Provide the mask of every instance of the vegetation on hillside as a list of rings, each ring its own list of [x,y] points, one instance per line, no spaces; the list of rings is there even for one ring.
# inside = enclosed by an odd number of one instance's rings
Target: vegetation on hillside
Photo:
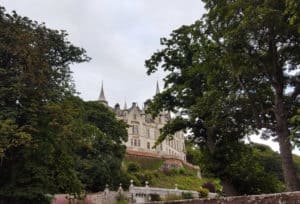
[[[210,182],[220,191],[221,189],[220,183],[218,179],[214,179],[206,178],[201,179],[197,177],[197,171],[184,166],[180,168],[160,169],[164,161],[161,159],[154,158],[136,157],[125,157],[123,165],[123,170],[127,173],[128,177],[134,181],[134,185],[139,186],[144,186],[146,181],[148,181],[150,186],[155,187],[167,188],[174,189],[176,184],[177,184],[178,189],[189,190],[193,190],[198,191],[203,184]],[[125,187],[128,187],[129,183],[127,181]]]
[[[272,150],[269,146],[261,144],[252,143],[250,144],[241,144],[247,150],[248,154],[242,154],[238,156],[239,160],[235,161],[232,160],[233,163],[226,163],[224,170],[220,170],[220,173],[225,174],[232,180],[234,186],[240,194],[248,194],[271,193],[281,192],[285,189],[283,174],[281,166],[281,161],[280,154]],[[196,146],[189,141],[186,142],[187,148],[187,161],[200,166],[203,177],[215,177],[219,176],[215,174],[213,169],[216,166],[222,165],[222,169],[225,166],[220,163],[212,162],[212,159],[208,158],[204,150]],[[300,156],[296,155],[292,155],[295,162],[297,176],[300,177]],[[248,158],[242,158],[246,156]]]

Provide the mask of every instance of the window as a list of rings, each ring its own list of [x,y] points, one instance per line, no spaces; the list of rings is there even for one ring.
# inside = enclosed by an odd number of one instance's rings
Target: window
[[[134,120],[138,119],[137,118],[137,115],[135,113],[133,116]]]
[[[148,127],[146,130],[146,134],[147,138],[150,138],[150,129]]]
[[[132,133],[134,134],[138,134],[138,126],[137,125],[133,125],[132,128]]]
[[[132,138],[131,141],[131,146],[134,146],[134,142]]]
[[[150,149],[150,142],[147,142],[147,149]]]
[[[141,147],[140,146],[140,140],[139,139],[137,140],[138,144],[137,146]]]
[[[137,146],[137,141],[138,140],[134,139],[134,146]]]

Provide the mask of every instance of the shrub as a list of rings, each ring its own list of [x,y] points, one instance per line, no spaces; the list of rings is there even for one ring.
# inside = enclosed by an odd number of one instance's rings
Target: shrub
[[[163,173],[167,176],[173,176],[179,174],[180,174],[180,172],[179,168],[170,168],[168,169],[163,169]]]
[[[138,163],[134,162],[130,162],[127,167],[127,171],[130,172],[136,172],[140,171],[141,167]]]
[[[182,175],[186,175],[186,170],[183,168],[179,168],[178,171],[178,173]]]
[[[216,188],[214,184],[210,182],[207,182],[203,184],[202,187],[203,188],[205,188],[209,190],[209,192],[215,193],[216,192]]]
[[[143,184],[147,181],[151,183],[151,182],[153,178],[153,176],[151,172],[147,171],[143,172],[144,173],[140,172],[134,173],[134,174],[141,184]]]
[[[193,196],[191,192],[182,192],[182,198],[185,199],[193,199]]]
[[[209,190],[205,188],[201,188],[198,190],[199,196],[199,197],[204,198],[208,197]]]
[[[119,183],[122,183],[122,186],[124,190],[127,190],[129,188],[130,184],[130,180],[133,180],[133,184],[136,186],[141,186],[141,184],[139,180],[137,179],[135,175],[127,173],[128,172],[122,171],[121,170],[121,174],[119,179],[115,179],[119,181]]]

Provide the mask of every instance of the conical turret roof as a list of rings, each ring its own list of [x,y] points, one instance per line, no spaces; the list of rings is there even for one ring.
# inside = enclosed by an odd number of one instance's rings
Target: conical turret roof
[[[106,98],[105,97],[103,85],[103,81],[102,80],[101,89],[100,96],[99,97],[99,101],[104,103],[107,104]]]
[[[160,92],[158,81],[157,80],[156,87],[156,94],[159,94]]]

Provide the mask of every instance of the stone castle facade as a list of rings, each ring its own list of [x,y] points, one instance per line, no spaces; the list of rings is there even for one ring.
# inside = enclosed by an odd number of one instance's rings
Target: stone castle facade
[[[160,135],[160,130],[171,118],[171,114],[168,112],[161,112],[156,118],[152,118],[150,115],[145,113],[146,105],[142,108],[139,107],[137,103],[132,103],[132,107],[127,108],[126,102],[123,109],[121,109],[119,104],[116,104],[114,108],[110,108],[116,113],[117,118],[124,121],[128,124],[128,140],[125,144],[127,149],[127,154],[139,156],[143,156],[158,157],[169,159],[178,159],[185,162],[186,161],[185,146],[184,136],[182,131],[176,133],[171,140],[167,139],[165,140],[154,148],[155,143]],[[108,107],[108,102],[106,101],[102,84],[99,101],[107,105]],[[156,93],[159,93],[159,88],[157,83]]]

